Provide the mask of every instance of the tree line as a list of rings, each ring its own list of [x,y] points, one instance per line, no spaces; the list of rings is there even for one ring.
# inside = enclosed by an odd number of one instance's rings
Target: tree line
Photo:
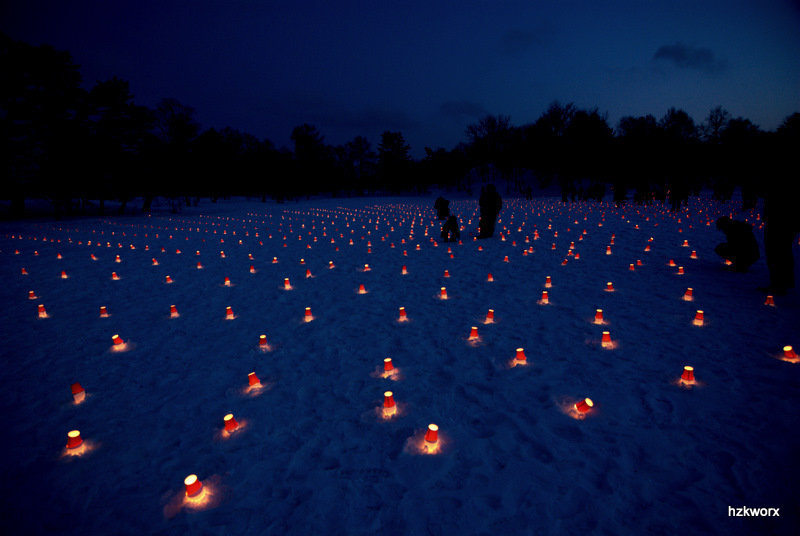
[[[611,184],[616,195],[633,189],[637,200],[652,198],[654,192],[678,188],[692,190],[711,185],[719,199],[727,199],[738,185],[747,199],[757,196],[765,181],[779,175],[797,181],[796,164],[790,155],[800,140],[800,113],[789,115],[775,132],[765,132],[746,118],[734,117],[719,105],[698,125],[685,111],[671,107],[659,120],[652,115],[623,117],[612,129],[605,113],[555,101],[532,123],[514,126],[507,115],[488,115],[465,128],[465,140],[450,150],[425,148],[425,157],[415,161],[401,132],[384,131],[375,150],[363,135],[341,145],[328,145],[316,125],[300,124],[290,132],[294,151],[232,128],[202,130],[192,107],[170,98],[162,99],[153,109],[135,104],[128,82],[115,77],[83,90],[81,75],[70,54],[47,45],[35,47],[0,33],[0,172],[4,178],[0,198],[10,200],[10,215],[22,216],[26,198],[49,199],[58,215],[85,211],[88,204],[95,203],[102,214],[106,200],[118,200],[121,213],[130,199],[142,196],[146,212],[156,197],[167,199],[176,212],[183,205],[230,195],[256,196],[277,201],[316,194],[361,195],[383,192],[423,194],[433,187],[471,190],[482,182],[494,181],[510,195],[557,184],[567,199]],[[787,165],[796,172],[786,175]]]

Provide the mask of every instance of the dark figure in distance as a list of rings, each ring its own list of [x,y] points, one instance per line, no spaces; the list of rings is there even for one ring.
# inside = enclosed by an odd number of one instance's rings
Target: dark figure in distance
[[[456,216],[451,215],[442,227],[441,236],[445,242],[457,242],[460,238],[460,234],[458,222]]]
[[[445,220],[450,214],[449,205],[449,201],[440,196],[435,200],[434,207],[437,211],[437,219],[441,220]]]
[[[496,190],[494,184],[488,184],[479,199],[480,215],[480,219],[479,223],[480,231],[478,238],[488,238],[493,236],[497,218],[502,208],[502,200],[499,194]]]
[[[731,269],[735,271],[746,272],[751,265],[760,257],[758,245],[751,226],[748,222],[732,220],[729,216],[722,216],[716,222],[716,227],[725,234],[727,241],[716,246],[715,251],[719,256],[731,262]]]
[[[780,295],[787,295],[788,289],[795,288],[795,264],[792,250],[795,238],[800,231],[800,220],[797,209],[797,204],[800,197],[800,181],[790,179],[770,184],[764,200],[764,244],[766,259],[770,280],[769,287],[759,289],[769,294]]]

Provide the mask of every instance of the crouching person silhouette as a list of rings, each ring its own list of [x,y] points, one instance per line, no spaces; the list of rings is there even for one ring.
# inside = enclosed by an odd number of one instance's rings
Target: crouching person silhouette
[[[446,242],[457,242],[460,238],[460,234],[458,222],[457,217],[451,214],[442,227],[441,234],[442,239]]]
[[[727,241],[716,246],[715,251],[719,256],[731,262],[731,269],[735,271],[746,272],[753,263],[760,257],[758,244],[753,233],[752,227],[748,222],[732,220],[729,216],[722,216],[716,222],[716,227],[725,234]]]

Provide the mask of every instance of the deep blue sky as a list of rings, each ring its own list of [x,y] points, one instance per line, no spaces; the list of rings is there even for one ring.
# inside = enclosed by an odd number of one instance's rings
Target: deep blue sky
[[[732,115],[746,117],[765,130],[773,130],[790,114],[800,110],[800,4],[795,0],[639,0],[625,1],[381,0],[357,1],[191,0],[5,0],[0,7],[0,28],[12,37],[35,45],[46,43],[70,52],[81,70],[86,88],[115,75],[129,81],[137,104],[152,106],[167,96],[195,108],[202,128],[231,126],[293,149],[289,137],[293,127],[304,122],[316,125],[328,144],[340,144],[364,134],[376,147],[384,130],[401,130],[417,159],[424,155],[424,146],[451,148],[465,139],[464,127],[488,113],[509,115],[514,126],[535,121],[554,99],[606,112],[613,127],[621,116],[651,114],[660,119],[671,105],[686,110],[699,124],[716,105],[723,105]]]

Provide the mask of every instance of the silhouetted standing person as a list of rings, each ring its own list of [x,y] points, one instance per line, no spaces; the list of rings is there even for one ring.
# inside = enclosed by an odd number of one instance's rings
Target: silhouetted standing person
[[[725,234],[727,241],[716,246],[715,251],[719,256],[731,262],[731,268],[735,271],[746,272],[753,263],[760,258],[758,245],[751,226],[748,222],[732,220],[729,216],[722,216],[716,222],[716,227]]]
[[[479,199],[480,215],[480,219],[479,223],[480,231],[478,238],[488,238],[493,236],[496,220],[502,208],[502,200],[499,194],[496,190],[494,184],[488,184]]]
[[[460,232],[457,218],[453,215],[451,215],[442,227],[441,236],[445,242],[457,242],[460,238]]]
[[[434,207],[437,211],[437,218],[440,220],[445,220],[450,214],[449,205],[449,201],[440,196],[439,196],[434,203]]]
[[[800,231],[800,218],[798,214],[798,186],[792,183],[792,178],[784,182],[776,182],[771,185],[765,197],[763,218],[765,223],[764,234],[764,245],[770,280],[769,287],[760,289],[770,294],[779,295],[787,294],[789,288],[795,288],[794,258],[792,249],[795,238]]]

